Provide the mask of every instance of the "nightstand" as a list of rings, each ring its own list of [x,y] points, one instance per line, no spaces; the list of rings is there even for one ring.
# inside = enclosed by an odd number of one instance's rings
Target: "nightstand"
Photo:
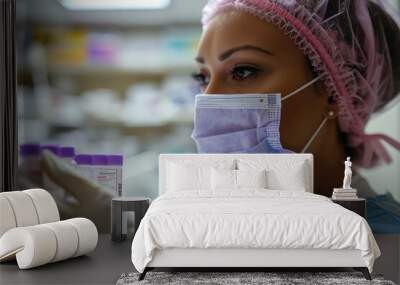
[[[350,210],[358,214],[364,218],[366,218],[366,199],[362,198],[359,198],[355,199],[347,199],[349,200],[341,199],[342,200],[335,199],[331,199],[333,202],[338,204],[345,208]]]
[[[119,197],[117,198],[113,198],[111,202],[111,235],[113,241],[122,241],[129,237],[129,235],[134,236],[135,233],[150,204],[150,198],[142,197]],[[133,221],[134,226],[133,230],[129,228],[128,224],[132,224]]]

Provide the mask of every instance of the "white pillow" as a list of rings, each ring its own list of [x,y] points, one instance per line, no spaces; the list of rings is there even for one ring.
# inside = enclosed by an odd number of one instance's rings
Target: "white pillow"
[[[276,190],[304,191],[305,192],[307,188],[307,178],[304,174],[302,167],[292,169],[288,169],[283,172],[276,169],[270,170],[267,173],[268,184],[268,188]]]
[[[181,191],[197,189],[210,189],[210,175],[211,167],[202,167],[189,165],[185,165],[170,163],[168,167],[167,187],[168,191]]]
[[[166,190],[169,191],[199,190],[211,190],[211,168],[220,169],[235,169],[236,165],[236,160],[216,159],[194,159],[186,158],[184,159],[177,159],[172,161],[168,161],[166,165]]]
[[[266,170],[259,170],[250,171],[240,170],[218,169],[211,169],[211,188],[214,190],[225,189],[234,190],[238,190],[242,188],[266,188],[267,184],[266,177]]]
[[[236,170],[236,174],[237,188],[267,188],[267,172],[264,168],[263,170]]]
[[[218,169],[212,168],[211,173],[211,189],[215,190],[222,189],[227,189],[232,190],[236,189],[236,170],[224,169]]]
[[[238,159],[238,168],[241,170],[263,170],[263,169],[267,171],[267,189],[280,190],[303,191],[310,188],[309,174],[309,170],[307,162],[303,160],[276,160],[270,161],[255,159],[257,160],[252,160]]]

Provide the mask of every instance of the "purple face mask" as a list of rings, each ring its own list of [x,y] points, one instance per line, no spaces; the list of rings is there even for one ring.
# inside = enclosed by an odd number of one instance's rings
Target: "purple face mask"
[[[281,100],[280,94],[217,94],[213,95],[205,94],[200,94],[195,97],[195,106],[194,129],[191,137],[195,141],[199,153],[291,153],[292,151],[283,148],[280,141],[280,134],[279,130],[281,114],[281,101],[291,97],[316,82],[319,78],[319,76],[288,95]],[[307,149],[322,127],[326,122],[328,118],[324,119],[314,134],[303,149],[302,153]]]

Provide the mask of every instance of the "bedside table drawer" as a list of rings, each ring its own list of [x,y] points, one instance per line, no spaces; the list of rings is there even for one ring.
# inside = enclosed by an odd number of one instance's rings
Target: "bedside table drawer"
[[[354,212],[358,214],[364,218],[366,218],[366,200],[364,199],[362,199],[358,198],[360,199],[350,200],[340,200],[332,199],[333,202],[338,204],[345,208]]]

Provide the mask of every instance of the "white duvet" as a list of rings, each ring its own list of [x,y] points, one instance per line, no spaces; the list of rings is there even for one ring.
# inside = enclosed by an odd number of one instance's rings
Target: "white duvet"
[[[359,249],[367,267],[372,272],[374,260],[381,254],[366,220],[354,213],[332,202],[324,196],[298,191],[285,191],[253,189],[239,190],[241,191],[219,191],[215,193],[200,191],[183,191],[167,193],[154,200],[140,224],[132,243],[132,261],[136,269],[141,273],[152,258],[155,249],[176,248],[264,248],[339,249]]]

